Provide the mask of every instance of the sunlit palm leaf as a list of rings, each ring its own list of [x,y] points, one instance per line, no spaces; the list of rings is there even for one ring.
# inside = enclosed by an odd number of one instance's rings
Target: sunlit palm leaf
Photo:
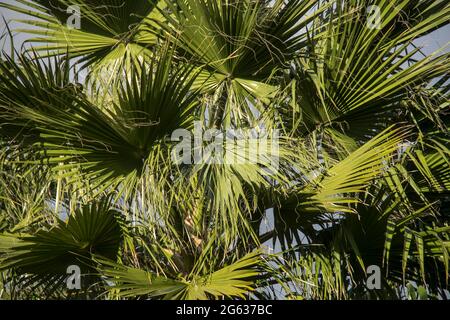
[[[204,300],[212,297],[218,299],[225,297],[231,298],[236,297],[244,297],[244,295],[252,290],[253,283],[250,279],[259,273],[254,267],[259,263],[260,255],[258,252],[249,254],[233,263],[222,268],[207,275],[193,275],[187,279],[171,279],[153,274],[144,270],[132,268],[116,264],[101,258],[97,259],[100,264],[100,273],[116,284],[111,288],[118,291],[118,295],[122,297],[139,296],[148,296],[152,298],[173,299]]]
[[[20,0],[16,3],[23,5],[0,4],[4,7],[27,15],[34,19],[24,19],[18,21],[32,26],[32,28],[17,30],[39,36],[28,40],[33,43],[45,43],[41,46],[34,46],[33,49],[48,54],[65,54],[69,52],[72,57],[82,56],[81,61],[88,65],[95,64],[99,66],[112,66],[117,73],[117,65],[128,66],[139,63],[139,58],[145,58],[152,54],[149,47],[155,44],[157,40],[156,31],[156,24],[152,21],[163,18],[156,8],[159,4],[163,8],[162,1],[131,1],[117,0],[105,1],[100,4],[94,1],[85,0],[38,0],[34,1]],[[71,25],[74,7],[80,10],[80,28]],[[153,28],[149,28],[148,24],[152,24]]]

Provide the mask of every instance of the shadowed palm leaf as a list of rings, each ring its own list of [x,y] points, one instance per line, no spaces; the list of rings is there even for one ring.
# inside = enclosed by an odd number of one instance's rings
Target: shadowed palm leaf
[[[109,199],[83,206],[71,213],[66,221],[59,220],[55,226],[50,225],[32,235],[18,234],[4,234],[0,236],[0,245],[1,249],[0,266],[2,270],[13,268],[17,273],[30,276],[22,279],[25,283],[33,285],[46,285],[50,286],[65,285],[64,281],[67,276],[67,268],[72,265],[78,265],[81,269],[83,276],[91,275],[95,270],[90,259],[92,254],[98,254],[113,259],[117,257],[119,246],[122,240],[123,234],[121,227],[120,217],[118,212],[110,208]]]

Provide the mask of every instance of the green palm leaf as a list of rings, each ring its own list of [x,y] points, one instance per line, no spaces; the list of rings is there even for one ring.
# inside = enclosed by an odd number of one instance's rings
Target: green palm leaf
[[[63,286],[63,282],[67,275],[67,268],[72,265],[79,265],[83,275],[91,274],[94,270],[90,261],[91,254],[98,254],[113,259],[117,258],[118,251],[123,235],[119,212],[110,208],[109,199],[80,207],[70,214],[67,221],[58,220],[55,226],[49,225],[46,229],[42,229],[34,234],[30,235],[20,234],[4,234],[0,236],[0,245],[1,251],[0,266],[2,270],[13,269],[20,274],[32,276],[22,279],[28,283],[47,284],[53,282]]]
[[[118,66],[131,66],[139,63],[139,58],[147,57],[151,55],[149,47],[154,45],[157,39],[154,20],[158,20],[162,17],[157,10],[157,6],[163,7],[162,1],[131,1],[113,0],[105,2],[100,5],[94,1],[72,0],[39,0],[34,1],[22,0],[18,1],[22,6],[13,5],[5,3],[0,6],[28,15],[32,19],[18,20],[33,27],[32,28],[17,30],[38,36],[30,39],[31,43],[46,43],[41,46],[34,46],[33,49],[47,54],[64,54],[69,53],[73,57],[82,56],[81,61],[89,65],[94,64],[98,67],[114,68],[109,72],[118,72]],[[68,25],[69,18],[73,13],[68,9],[75,6],[80,10],[80,30]],[[149,29],[148,24],[154,25]]]
[[[104,188],[121,183],[132,186],[142,174],[147,160],[161,161],[170,156],[170,150],[164,147],[166,138],[177,128],[191,128],[193,121],[192,111],[197,102],[195,92],[190,91],[192,80],[188,80],[191,69],[182,68],[177,70],[171,70],[170,52],[156,62],[141,68],[148,68],[149,72],[145,73],[134,69],[130,72],[130,78],[121,82],[116,96],[112,103],[107,102],[103,105],[95,105],[83,94],[69,94],[65,101],[64,96],[49,91],[44,91],[51,98],[38,102],[45,107],[38,108],[29,101],[20,102],[15,100],[16,107],[7,109],[15,115],[16,121],[26,123],[31,121],[40,134],[41,158],[60,171],[64,170],[66,177],[72,177],[82,173],[86,179],[92,180],[93,188],[100,187]],[[12,86],[18,81],[12,75],[4,82],[8,90],[16,90]],[[28,76],[34,79],[40,75],[30,71]],[[43,89],[35,89],[41,93]],[[37,96],[33,102],[41,97]]]
[[[99,258],[97,260],[100,264],[100,272],[110,281],[115,283],[111,290],[118,290],[117,295],[121,297],[144,296],[148,296],[152,298],[173,299],[204,300],[211,297],[217,299],[224,297],[232,298],[235,297],[244,297],[244,295],[252,290],[252,284],[251,278],[257,276],[259,272],[254,268],[260,261],[260,252],[251,253],[229,265],[205,275],[192,274],[186,279],[172,279],[162,276],[153,274],[144,270],[132,268],[121,265]]]

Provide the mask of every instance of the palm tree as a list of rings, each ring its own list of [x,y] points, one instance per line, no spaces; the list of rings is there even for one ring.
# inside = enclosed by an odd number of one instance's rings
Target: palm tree
[[[24,48],[0,55],[0,299],[416,299],[448,299],[450,239],[450,153],[448,100],[450,55],[443,50],[425,56],[416,40],[448,25],[450,6],[446,1],[378,0],[157,0],[121,1],[57,0],[16,0],[16,4],[0,3],[0,7],[26,15],[21,31],[31,35]],[[264,132],[267,146],[254,160],[252,143],[228,145],[222,141],[226,132]],[[202,161],[179,161],[175,156],[181,143],[175,132],[199,132],[213,135],[190,148],[186,158]],[[243,161],[211,161],[217,154],[211,151],[195,156],[212,142]],[[81,290],[69,289],[67,267],[75,265],[81,269]],[[379,285],[374,289],[369,280],[372,268],[379,269]],[[78,27],[67,23],[78,9],[81,15]],[[7,23],[4,39],[15,37]]]

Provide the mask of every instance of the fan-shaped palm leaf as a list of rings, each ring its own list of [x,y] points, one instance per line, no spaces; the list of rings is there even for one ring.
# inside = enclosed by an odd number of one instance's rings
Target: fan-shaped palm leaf
[[[2,270],[12,269],[20,274],[30,276],[22,278],[23,282],[32,285],[48,285],[53,286],[64,285],[64,281],[67,277],[67,268],[72,265],[78,265],[84,276],[93,273],[92,263],[90,262],[91,254],[98,254],[113,259],[117,258],[118,251],[123,235],[121,218],[118,212],[110,208],[109,198],[95,203],[83,206],[70,213],[67,221],[59,220],[55,226],[49,225],[46,230],[42,229],[33,235],[17,234],[3,234],[0,238],[1,257],[0,264]]]
[[[116,72],[120,70],[119,66],[126,66],[139,65],[139,58],[144,58],[151,55],[150,47],[156,43],[157,39],[156,32],[156,25],[153,21],[162,19],[162,15],[157,11],[157,6],[164,8],[163,1],[129,1],[117,0],[105,1],[100,4],[94,1],[85,0],[18,0],[18,4],[23,5],[0,4],[0,6],[28,15],[31,19],[23,19],[18,21],[32,26],[31,28],[17,30],[39,36],[28,40],[33,43],[45,43],[41,46],[34,46],[33,50],[39,51],[45,54],[64,54],[69,53],[73,57],[82,57],[81,62],[99,67],[109,67],[109,72]],[[75,13],[79,15],[80,23],[78,28],[69,24],[70,17],[74,14],[75,9],[80,11]]]

